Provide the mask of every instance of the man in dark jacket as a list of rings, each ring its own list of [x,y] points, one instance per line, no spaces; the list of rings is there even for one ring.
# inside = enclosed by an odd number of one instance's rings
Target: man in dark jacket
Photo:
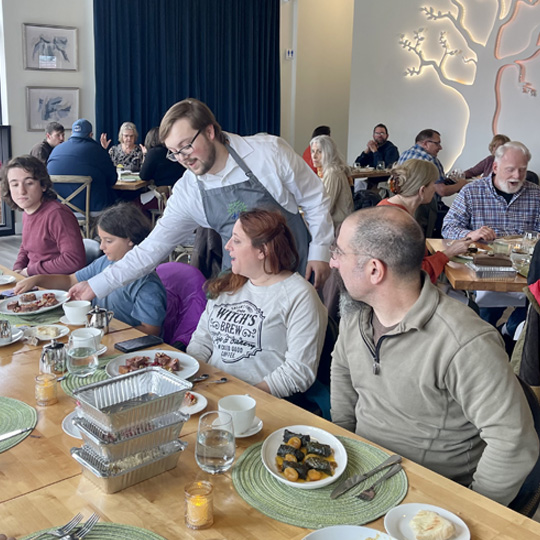
[[[72,134],[68,141],[54,148],[47,163],[47,168],[50,175],[73,175],[92,176],[90,195],[90,212],[99,212],[114,203],[116,198],[113,189],[117,176],[115,168],[106,150],[92,138],[92,125],[87,119],[79,119],[72,125]],[[56,184],[55,189],[61,196],[66,197],[77,188],[78,184]],[[74,198],[73,204],[81,208],[85,207],[85,194],[81,193]]]

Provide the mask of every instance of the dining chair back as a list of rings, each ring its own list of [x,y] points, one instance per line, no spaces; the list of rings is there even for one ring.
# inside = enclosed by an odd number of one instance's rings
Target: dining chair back
[[[150,185],[149,187],[154,193],[157,201],[158,207],[157,209],[154,208],[150,210],[152,225],[152,229],[155,225],[155,223],[163,213],[168,200],[171,194],[171,186],[154,186]]]
[[[100,243],[94,239],[84,238],[83,241],[85,251],[86,259],[86,264],[87,266],[95,260],[104,254],[100,248]]]
[[[79,224],[83,231],[84,238],[91,238],[91,224],[90,201],[90,193],[92,180],[92,176],[68,175],[51,175],[51,180],[53,184],[78,184],[75,190],[65,197],[57,193],[57,197],[61,203],[66,205],[74,212]],[[76,196],[85,192],[85,208],[74,205],[73,201]]]

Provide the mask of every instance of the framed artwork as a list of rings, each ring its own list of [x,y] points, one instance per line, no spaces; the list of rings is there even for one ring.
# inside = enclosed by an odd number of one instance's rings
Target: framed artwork
[[[42,25],[23,23],[23,48],[24,68],[28,70],[50,70],[77,71],[78,67],[77,51],[77,28],[73,27]]]
[[[70,129],[72,124],[79,118],[79,88],[30,87],[26,87],[27,107],[27,131],[44,131],[46,126],[50,122],[55,121],[61,123],[66,129]]]

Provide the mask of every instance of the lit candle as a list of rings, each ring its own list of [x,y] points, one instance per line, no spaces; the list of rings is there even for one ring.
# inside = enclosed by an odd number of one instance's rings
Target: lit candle
[[[35,396],[37,404],[41,406],[48,406],[57,403],[57,380],[55,375],[50,373],[42,373],[35,377]]]
[[[188,527],[194,529],[201,529],[209,527],[213,524],[213,496],[212,494],[213,488],[211,483],[206,481],[189,483],[185,488],[185,522]]]

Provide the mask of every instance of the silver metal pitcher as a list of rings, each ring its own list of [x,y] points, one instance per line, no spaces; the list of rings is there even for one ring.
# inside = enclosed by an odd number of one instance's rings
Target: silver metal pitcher
[[[114,312],[107,310],[96,305],[87,315],[87,321],[86,326],[91,327],[98,328],[102,330],[104,334],[107,334],[109,330],[109,325],[114,315]]]
[[[63,374],[66,370],[66,349],[64,344],[57,341],[54,338],[51,342],[43,347],[39,363],[39,369],[41,373],[51,373],[57,375]]]
[[[4,319],[0,319],[0,344],[9,344],[12,340],[12,329],[11,325],[9,321]]]

